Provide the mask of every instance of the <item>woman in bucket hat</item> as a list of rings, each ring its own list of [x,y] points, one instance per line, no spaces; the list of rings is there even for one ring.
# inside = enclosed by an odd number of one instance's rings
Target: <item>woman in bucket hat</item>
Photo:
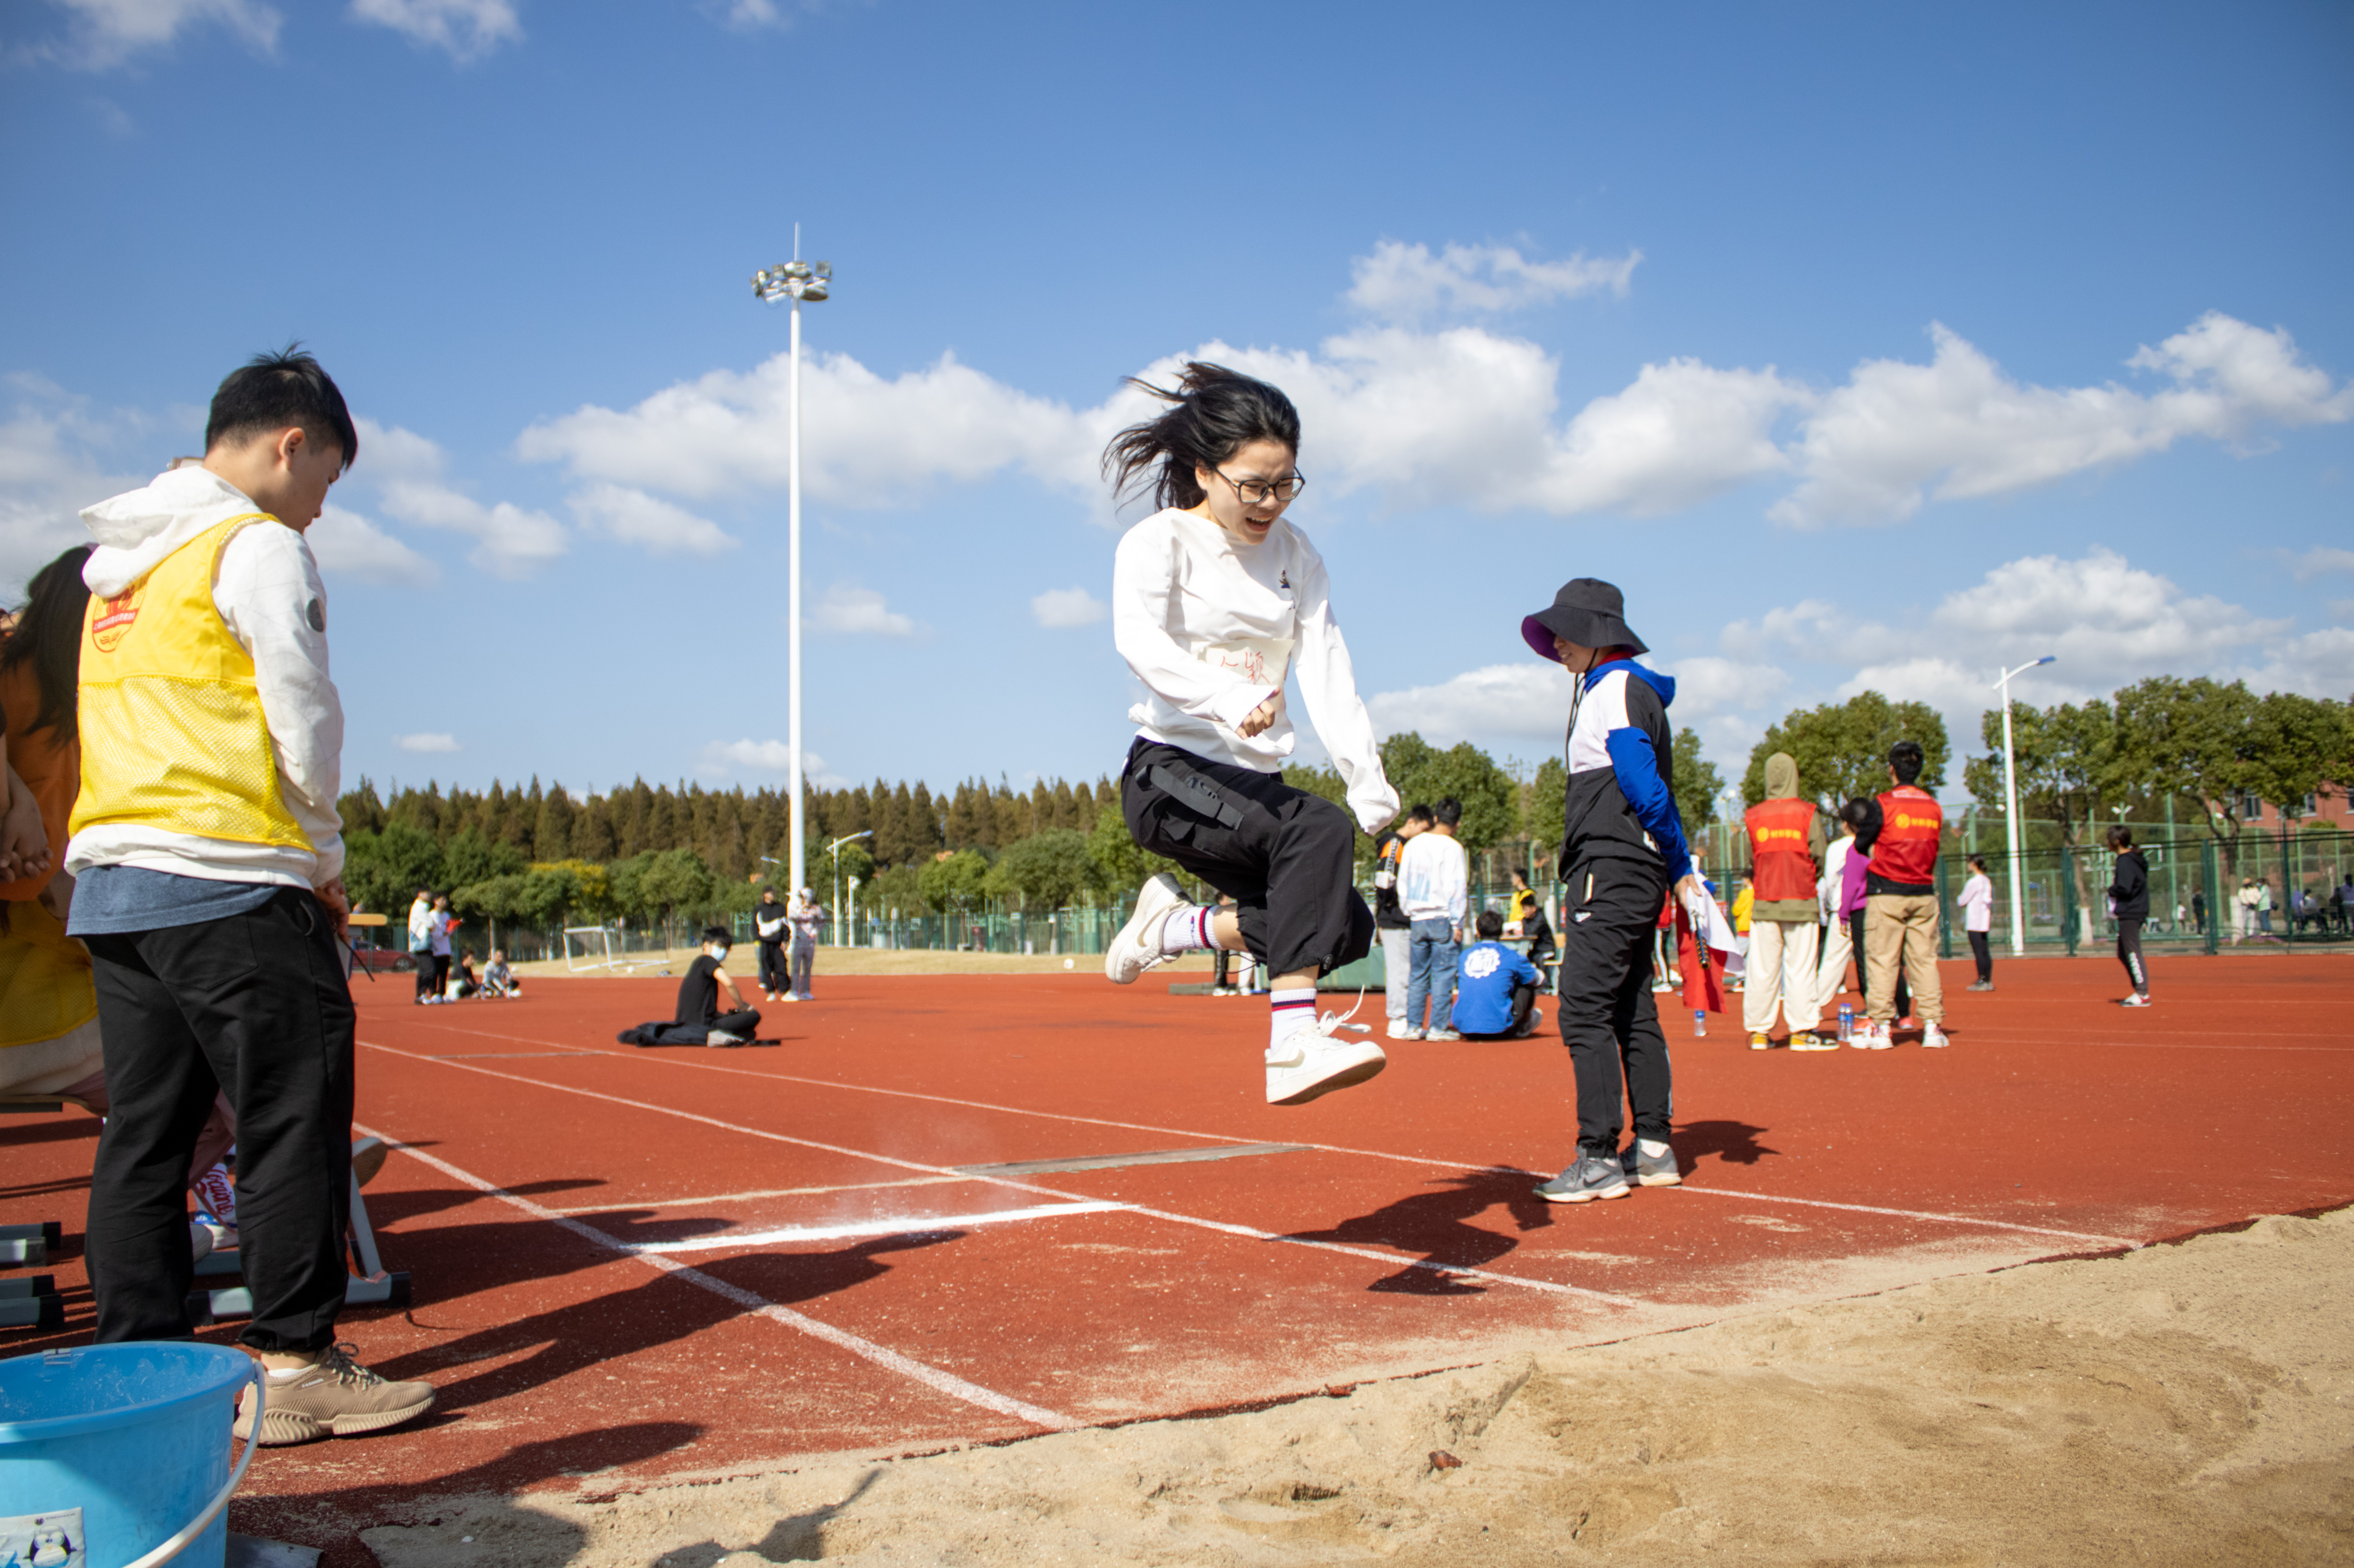
[[[1522,637],[1540,657],[1566,667],[1575,683],[1565,743],[1566,800],[1558,874],[1564,885],[1556,1016],[1575,1075],[1579,1127],[1577,1157],[1537,1192],[1552,1202],[1572,1202],[1624,1197],[1630,1184],[1675,1185],[1681,1180],[1670,1142],[1672,1105],[1670,1065],[1650,986],[1650,937],[1669,887],[1697,895],[1700,868],[1686,842],[1672,790],[1671,732],[1666,717],[1676,683],[1635,662],[1648,648],[1628,625],[1620,589],[1598,579],[1578,578],[1562,587],[1551,607],[1523,618]],[[1634,1141],[1622,1156],[1618,1140],[1626,1107],[1631,1107]]]
[[[1376,834],[1398,810],[1336,620],[1322,558],[1284,514],[1305,482],[1297,467],[1299,418],[1278,388],[1213,365],[1187,364],[1173,391],[1136,384],[1170,406],[1161,416],[1121,431],[1105,453],[1119,489],[1150,476],[1161,509],[1127,532],[1117,549],[1112,602],[1115,641],[1148,694],[1129,715],[1140,726],[1122,773],[1123,815],[1135,842],[1232,897],[1232,905],[1193,906],[1167,874],[1148,880],[1105,958],[1107,978],[1123,985],[1187,949],[1249,951],[1269,966],[1271,1014],[1265,1094],[1269,1104],[1298,1105],[1374,1076],[1386,1064],[1377,1044],[1333,1038],[1342,1021],[1315,1013],[1317,978],[1369,952],[1374,919],[1352,885],[1356,830]],[[1347,787],[1347,810],[1284,783],[1279,772],[1295,742],[1285,709],[1286,679],[1295,673],[1310,716]]]

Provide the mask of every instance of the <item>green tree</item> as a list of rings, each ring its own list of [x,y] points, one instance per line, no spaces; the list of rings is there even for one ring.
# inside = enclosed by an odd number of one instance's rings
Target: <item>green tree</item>
[[[1474,854],[1521,834],[1518,786],[1485,752],[1465,741],[1443,751],[1427,745],[1417,733],[1409,731],[1390,736],[1380,747],[1384,772],[1405,806],[1452,798],[1462,806],[1462,818],[1456,836]]]
[[[1080,891],[1098,885],[1099,870],[1089,852],[1089,835],[1071,829],[1050,829],[1022,839],[1006,849],[991,870],[985,885],[994,895],[1017,895],[1024,910],[1044,912],[1067,906]]]
[[[1523,827],[1542,864],[1552,865],[1558,856],[1565,832],[1566,770],[1562,758],[1551,756],[1539,765],[1524,792]]]
[[[924,902],[933,912],[969,911],[985,896],[983,887],[991,867],[987,859],[976,850],[968,848],[927,863],[917,874],[917,888]]]
[[[518,874],[527,869],[527,857],[512,843],[493,842],[479,826],[468,825],[443,844],[444,874],[453,887],[482,883],[493,878]]]
[[[1754,805],[1765,799],[1764,764],[1774,752],[1787,752],[1798,765],[1800,786],[1823,810],[1835,811],[1848,798],[1875,796],[1890,788],[1886,754],[1899,740],[1911,739],[1923,747],[1925,761],[1918,786],[1933,793],[1944,785],[1950,745],[1942,716],[1928,705],[1916,702],[1892,703],[1877,691],[1867,690],[1842,703],[1794,711],[1767,730],[1752,753],[1741,787],[1745,802]]]
[[[861,897],[868,912],[881,916],[895,909],[904,917],[917,916],[935,912],[922,893],[922,868],[913,865],[896,865],[877,873],[871,882],[861,886]]]
[[[2354,738],[2347,704],[2278,693],[2258,697],[2242,681],[2224,684],[2207,678],[2153,677],[2114,694],[2118,742],[2125,766],[2136,771],[2152,787],[2200,803],[2211,832],[2224,846],[2228,871],[2236,874],[2237,845],[2245,821],[2243,801],[2249,798],[2286,805],[2354,775]]]
[[[1724,784],[1719,770],[1702,756],[1699,738],[1693,730],[1678,727],[1671,732],[1671,788],[1688,839],[1697,839],[1702,828],[1715,820]]]
[[[2144,789],[2149,779],[2148,765],[2131,755],[2115,709],[2106,700],[2094,699],[2083,705],[2056,705],[2046,709],[2015,703],[2012,708],[2013,755],[2021,819],[2057,819],[2064,843],[2078,843],[2080,826],[2104,804],[2118,804]],[[1963,779],[1974,797],[1993,810],[2007,806],[2002,756],[2002,713],[1997,708],[1981,716],[1981,739],[1991,754],[1967,761]]]
[[[355,901],[374,911],[398,916],[406,910],[418,889],[444,887],[445,869],[441,851],[429,832],[408,823],[394,821],[376,833],[364,830],[345,835],[346,862],[344,875],[346,889]]]

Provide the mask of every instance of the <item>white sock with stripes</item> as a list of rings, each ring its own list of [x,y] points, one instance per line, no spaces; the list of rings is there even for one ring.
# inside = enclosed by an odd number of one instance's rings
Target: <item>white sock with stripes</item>
[[[1192,950],[1207,949],[1217,946],[1212,935],[1212,926],[1217,906],[1207,906],[1174,909],[1165,917],[1160,935],[1161,952],[1166,957]]]
[[[1270,990],[1270,1048],[1280,1046],[1295,1031],[1313,1026],[1316,1017],[1315,1008],[1316,990],[1310,988]]]

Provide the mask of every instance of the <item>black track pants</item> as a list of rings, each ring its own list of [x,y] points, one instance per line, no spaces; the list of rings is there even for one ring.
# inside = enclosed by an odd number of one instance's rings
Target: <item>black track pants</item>
[[[1991,983],[1993,963],[1988,933],[1972,930],[1966,934],[1975,960],[1977,980],[1983,983]]]
[[[1301,971],[1326,973],[1369,953],[1373,933],[1373,916],[1353,886],[1356,825],[1342,807],[1287,785],[1277,775],[1211,761],[1180,748],[1139,738],[1131,749],[1123,777],[1122,812],[1138,845],[1170,860],[1235,900],[1243,939],[1275,976]]]
[[[1623,1125],[1622,1107],[1630,1105],[1637,1137],[1666,1141],[1672,1119],[1672,1072],[1653,996],[1650,949],[1667,885],[1663,869],[1634,861],[1597,860],[1578,864],[1566,878],[1556,1013],[1563,1042],[1569,1051],[1575,1076],[1580,1149],[1596,1154],[1616,1154]]]
[[[759,940],[758,944],[760,989],[767,992],[781,994],[790,991],[790,975],[783,941]]]
[[[218,1087],[237,1112],[239,1252],[255,1311],[240,1340],[262,1351],[307,1351],[330,1345],[346,1287],[343,1246],[348,1214],[355,1016],[331,918],[309,889],[281,888],[266,904],[246,913],[190,926],[90,938],[111,1106],[94,1164],[85,1247],[97,1305],[97,1341],[184,1339],[192,1333],[184,1301],[194,1279],[185,1191],[190,1158]]]
[[[2139,995],[2147,995],[2149,988],[2142,948],[2143,917],[2120,917],[2117,921],[2116,954],[2127,973],[2135,992]]]

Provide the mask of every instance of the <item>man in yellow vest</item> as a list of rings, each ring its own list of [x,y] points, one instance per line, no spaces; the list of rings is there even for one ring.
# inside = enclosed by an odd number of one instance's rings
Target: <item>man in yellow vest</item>
[[[96,504],[81,514],[99,543],[82,574],[91,592],[79,659],[81,778],[65,862],[77,879],[68,928],[90,948],[111,1105],[94,1165],[86,1243],[101,1342],[188,1338],[185,1300],[193,1279],[183,1189],[190,1150],[218,1086],[237,1111],[240,1257],[254,1311],[240,1340],[269,1369],[263,1446],[379,1430],[422,1414],[434,1399],[429,1384],[383,1381],[335,1345],[345,1286],[355,1017],[340,947],[348,914],[338,813],[343,711],[328,670],[325,591],[303,534],[358,450],[343,396],[313,357],[292,350],[257,358],[225,379],[212,401],[201,465],[184,461],[143,488]]]

